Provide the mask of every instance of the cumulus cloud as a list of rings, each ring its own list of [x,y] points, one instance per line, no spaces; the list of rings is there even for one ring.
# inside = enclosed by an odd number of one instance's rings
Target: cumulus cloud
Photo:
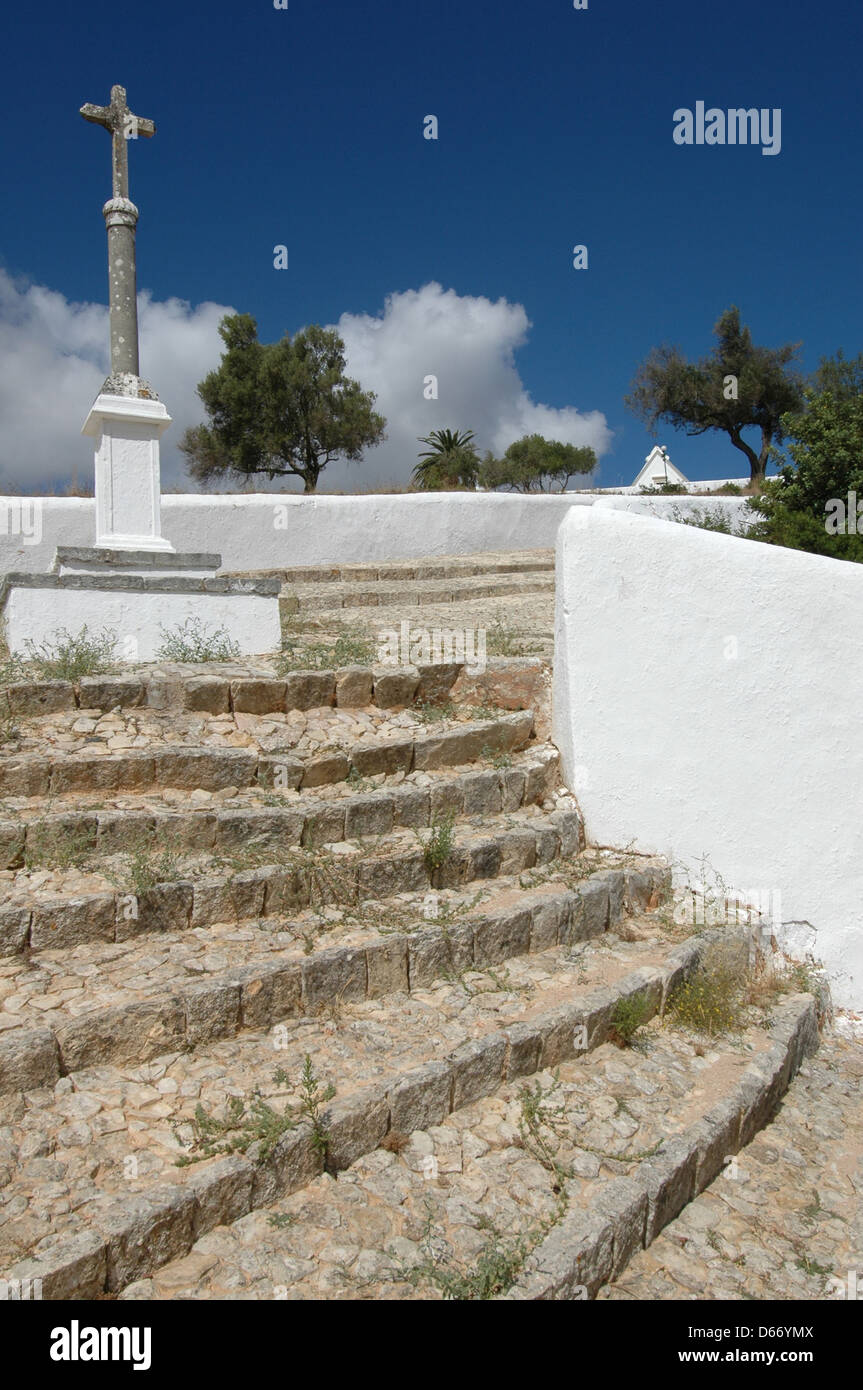
[[[406,483],[421,447],[416,440],[438,428],[473,429],[481,453],[488,449],[500,454],[515,439],[533,431],[570,444],[593,446],[598,457],[608,449],[612,435],[602,412],[581,412],[573,406],[559,408],[534,402],[522,384],[515,362],[515,350],[525,342],[530,326],[524,307],[500,299],[495,302],[483,297],[462,296],[433,282],[418,290],[389,295],[381,316],[343,314],[336,325],[345,342],[349,373],[378,394],[377,407],[387,419],[387,440],[357,465],[339,465],[326,471],[326,487],[356,486],[360,471],[366,484]],[[424,380],[431,375],[437,378],[438,399],[424,400]]]
[[[357,464],[330,464],[321,482],[329,490],[407,483],[418,454],[417,438],[437,428],[473,429],[479,448],[502,452],[513,440],[533,431],[576,445],[591,445],[600,457],[609,447],[611,432],[602,413],[536,403],[524,388],[515,363],[515,352],[525,341],[531,324],[522,305],[462,295],[431,282],[418,290],[390,294],[380,315],[344,313],[335,326],[345,341],[348,373],[377,394],[377,407],[387,419],[387,440]],[[79,434],[88,409],[108,371],[108,311],[104,305],[72,303],[55,290],[14,279],[0,269],[0,484],[34,492],[77,477],[92,480],[92,443]],[[175,422],[162,440],[163,486],[187,485],[184,461],[175,447],[186,427],[204,418],[195,385],[220,361],[219,320],[233,309],[210,302],[194,306],[177,298],[158,303],[145,291],[139,295],[142,372],[164,400]],[[436,376],[438,399],[424,399],[424,380]]]
[[[33,491],[63,483],[75,476],[91,483],[93,468],[92,441],[79,434],[86,414],[107,374],[109,362],[107,306],[72,302],[56,291],[13,278],[0,269],[0,486]],[[162,485],[169,487],[181,481],[186,470],[175,446],[186,426],[201,419],[201,407],[196,395],[196,383],[219,361],[221,345],[217,323],[231,308],[207,302],[194,307],[176,298],[158,303],[145,291],[138,296],[142,372],[165,401],[174,422],[162,442]]]

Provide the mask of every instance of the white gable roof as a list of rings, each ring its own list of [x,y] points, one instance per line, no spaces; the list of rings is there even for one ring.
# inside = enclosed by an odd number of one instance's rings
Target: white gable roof
[[[660,486],[666,483],[675,484],[688,484],[689,480],[671,461],[664,446],[656,445],[646,458],[643,466],[633,482],[632,487],[647,486],[645,487]]]

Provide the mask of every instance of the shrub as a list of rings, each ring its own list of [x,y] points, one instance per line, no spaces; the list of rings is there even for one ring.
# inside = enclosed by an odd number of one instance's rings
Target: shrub
[[[233,641],[224,627],[209,628],[198,618],[191,617],[171,629],[160,628],[161,644],[156,654],[159,659],[180,662],[198,663],[235,660],[240,654],[239,644]]]

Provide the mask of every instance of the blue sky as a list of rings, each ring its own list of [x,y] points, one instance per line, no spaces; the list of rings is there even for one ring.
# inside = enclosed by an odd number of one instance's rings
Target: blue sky
[[[13,363],[0,406],[8,424],[1,475],[28,484],[28,448],[41,424],[25,401],[27,365],[64,374],[55,433],[44,423],[55,476],[67,476],[88,454],[76,435],[94,390],[68,423],[76,392],[98,378],[102,320],[83,308],[106,300],[105,236],[99,208],[110,191],[109,137],[76,114],[83,101],[107,102],[112,81],[126,85],[132,110],[157,122],[156,138],[130,144],[131,194],[139,207],[138,282],[155,303],[185,301],[162,320],[141,366],[171,409],[174,383],[186,414],[192,381],[214,364],[214,315],[195,317],[203,302],[251,312],[265,341],[309,323],[384,313],[386,300],[435,283],[455,296],[427,294],[420,313],[392,334],[390,361],[403,355],[397,332],[413,335],[405,356],[422,368],[424,322],[464,298],[451,330],[457,340],[484,300],[523,307],[531,328],[491,323],[483,351],[510,355],[529,403],[606,419],[600,483],[630,482],[653,441],[622,404],[634,371],[653,344],[671,340],[693,356],[709,349],[713,324],[723,309],[737,302],[758,343],[802,341],[805,370],[842,346],[850,356],[863,348],[859,235],[861,219],[859,66],[861,22],[859,5],[739,0],[708,7],[681,0],[593,0],[576,12],[570,0],[447,0],[427,5],[396,0],[293,0],[277,11],[270,0],[153,0],[140,7],[90,2],[19,8],[5,20],[6,60],[0,100],[5,131],[0,269],[7,274],[0,361]],[[672,140],[672,112],[702,100],[709,106],[781,108],[783,146],[775,157],[755,147],[680,147]],[[446,393],[446,336],[436,339],[427,372],[440,372],[441,398],[417,420],[487,433],[505,383],[485,359],[457,368],[477,397]],[[722,436],[690,440],[661,427],[659,436],[683,471],[693,478],[738,475],[746,465]],[[392,452],[383,471],[363,465],[345,475],[357,483],[395,472]],[[273,270],[273,245],[289,247],[289,270]],[[572,269],[574,244],[588,246],[589,270]],[[402,438],[421,432],[401,399]],[[423,117],[438,116],[439,140],[423,140]],[[44,287],[57,297],[34,298],[28,287]]]

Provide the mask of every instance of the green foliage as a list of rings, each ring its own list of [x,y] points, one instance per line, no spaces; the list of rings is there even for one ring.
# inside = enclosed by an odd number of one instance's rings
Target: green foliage
[[[500,460],[487,453],[480,469],[479,480],[482,486],[491,489],[506,487],[522,493],[559,491],[564,493],[572,476],[592,473],[597,463],[594,450],[586,446],[581,447],[547,439],[536,433],[512,442]]]
[[[114,669],[117,634],[108,628],[91,633],[86,624],[76,633],[71,633],[66,629],[59,629],[51,635],[53,640],[38,644],[29,639],[24,643],[29,667],[42,679],[76,681],[83,676],[103,674]],[[23,678],[23,669],[19,663],[19,679]]]
[[[159,659],[179,662],[196,663],[231,661],[240,656],[240,645],[233,641],[224,627],[211,628],[198,618],[190,617],[170,630],[160,627],[161,643],[156,654]]]
[[[28,828],[24,858],[24,864],[27,869],[46,867],[60,870],[73,867],[80,868],[88,861],[93,851],[93,835],[83,826],[56,824],[49,822],[37,822]]]
[[[451,701],[436,704],[428,701],[420,701],[413,706],[411,712],[418,721],[424,724],[432,724],[442,722],[453,717],[454,713],[454,707]]]
[[[642,992],[635,995],[618,999],[612,1014],[611,1022],[614,1040],[623,1046],[631,1046],[640,1028],[650,1019],[652,1011],[648,995]]]
[[[433,816],[428,837],[425,841],[418,835],[423,851],[426,868],[431,875],[447,862],[453,850],[455,815],[453,811]]]
[[[419,455],[419,460],[412,473],[412,482],[422,490],[450,490],[475,487],[479,475],[479,458],[473,442],[474,436],[472,431],[459,432],[458,430],[440,429],[418,440],[429,447]]]
[[[339,635],[333,643],[310,643],[303,646],[290,637],[284,638],[282,648],[276,658],[275,665],[279,674],[300,670],[334,670],[354,665],[367,667],[374,664],[376,653],[374,643],[369,639],[347,633]]]
[[[725,433],[734,447],[744,453],[749,462],[752,482],[762,483],[775,444],[783,440],[783,415],[800,407],[802,383],[798,372],[790,365],[798,358],[799,346],[789,344],[773,350],[754,346],[749,329],[741,325],[739,310],[734,306],[723,313],[713,329],[717,342],[711,354],[690,363],[677,348],[664,345],[653,350],[637,371],[625,404],[652,429],[661,420],[693,437],[713,430]],[[758,453],[742,436],[743,429],[756,427],[762,436]],[[726,399],[725,379],[730,375],[737,378],[737,398]]]
[[[321,471],[337,457],[358,462],[364,449],[384,439],[385,420],[373,410],[375,396],[345,374],[344,343],[335,331],[313,325],[274,344],[259,343],[256,322],[250,315],[226,315],[219,329],[225,348],[220,366],[199,384],[198,393],[211,423],[187,430],[179,447],[188,459],[191,476],[203,482],[229,475],[246,479],[256,476],[302,478],[306,493],[315,491]]]
[[[840,351],[834,358],[823,360],[804,396],[805,409],[783,417],[783,428],[790,441],[787,451],[791,459],[780,468],[778,479],[770,480],[763,495],[751,504],[761,517],[752,534],[757,540],[860,563],[863,559],[863,534],[843,534],[836,522],[845,523],[849,491],[857,493],[863,502],[863,353],[849,362]],[[863,531],[863,516],[853,518],[855,530]],[[842,503],[841,511],[827,504]]]
[[[296,1106],[288,1105],[279,1113],[263,1099],[258,1091],[253,1092],[249,1100],[236,1096],[228,1097],[225,1117],[221,1119],[208,1114],[200,1103],[196,1107],[192,1125],[191,1152],[177,1160],[177,1166],[184,1166],[216,1156],[246,1152],[253,1144],[257,1146],[256,1159],[258,1164],[264,1163],[284,1134],[294,1129],[301,1122],[308,1122],[312,1131],[312,1143],[322,1154],[326,1155],[327,1135],[322,1107],[336,1094],[332,1084],[322,1088],[314,1072],[311,1057],[306,1053],[300,1087],[300,1100]],[[290,1079],[281,1067],[274,1075],[273,1080],[278,1086],[290,1086]],[[184,1121],[171,1121],[176,1133]]]
[[[695,971],[673,991],[668,1003],[668,1013],[678,1026],[709,1034],[717,1034],[735,1030],[741,1025],[749,980],[748,957],[739,940],[717,942],[708,947]]]
[[[420,1244],[425,1258],[412,1268],[399,1270],[401,1277],[415,1287],[425,1282],[440,1290],[445,1300],[476,1301],[492,1300],[507,1292],[513,1285],[521,1272],[528,1256],[563,1213],[561,1209],[556,1216],[521,1233],[504,1234],[489,1217],[481,1216],[477,1221],[477,1229],[485,1233],[487,1238],[480,1250],[472,1267],[465,1267],[455,1262],[449,1249],[440,1239],[433,1236],[434,1215],[429,1214]]]

